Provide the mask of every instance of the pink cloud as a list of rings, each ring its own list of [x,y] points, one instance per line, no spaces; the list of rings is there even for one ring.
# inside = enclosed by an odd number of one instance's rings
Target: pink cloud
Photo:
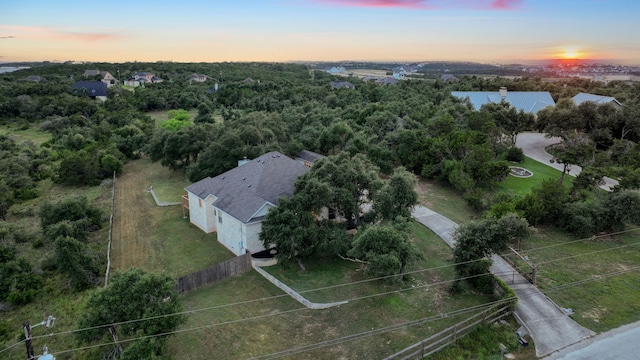
[[[358,7],[396,8],[429,9],[471,9],[510,10],[518,8],[523,0],[312,0],[313,2],[339,6]]]
[[[491,10],[492,9],[499,10],[510,10],[518,8],[522,1],[520,0],[493,0],[490,5]]]
[[[329,4],[333,4],[341,6],[364,7],[371,7],[394,8],[429,8],[429,7],[424,0],[314,0],[317,2]]]

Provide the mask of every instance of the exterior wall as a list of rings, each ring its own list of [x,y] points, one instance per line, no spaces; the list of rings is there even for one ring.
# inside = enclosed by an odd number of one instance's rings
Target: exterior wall
[[[188,191],[189,207],[189,212],[190,222],[197,226],[206,233],[216,232],[216,225],[215,210],[212,205],[214,198],[210,196],[204,200],[192,193]]]
[[[246,253],[246,244],[243,239],[244,227],[243,223],[225,212],[218,209],[214,208],[217,214],[216,220],[218,240],[221,243],[236,255],[242,255]]]
[[[246,247],[250,252],[254,253],[265,250],[265,248],[260,241],[259,236],[261,229],[261,222],[257,222],[255,223],[245,224],[245,235]]]

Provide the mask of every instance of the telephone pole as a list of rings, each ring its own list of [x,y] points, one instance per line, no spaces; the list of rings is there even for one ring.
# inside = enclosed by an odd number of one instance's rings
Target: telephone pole
[[[25,342],[27,354],[27,360],[35,360],[35,356],[33,346],[31,339],[31,329],[38,326],[43,325],[47,328],[52,327],[56,319],[56,318],[50,315],[46,320],[32,326],[31,327],[28,320],[23,323],[23,328],[25,335]],[[45,345],[45,353],[48,351]]]
[[[23,322],[23,329],[25,333],[25,342],[27,354],[27,360],[34,360],[35,358],[33,347],[31,340],[31,326],[30,326],[28,321]]]

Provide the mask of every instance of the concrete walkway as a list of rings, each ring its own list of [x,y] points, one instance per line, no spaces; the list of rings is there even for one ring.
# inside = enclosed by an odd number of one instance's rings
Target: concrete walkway
[[[551,163],[550,161],[553,157],[544,149],[548,146],[559,143],[562,141],[560,137],[546,137],[544,133],[526,132],[518,135],[516,143],[516,146],[522,148],[525,155],[530,158],[560,171],[563,171],[563,164]],[[618,185],[618,181],[607,177],[604,177],[605,184],[599,187],[604,190],[609,191],[615,186]],[[572,165],[568,173],[569,175],[574,177],[580,173],[582,169],[580,166]]]
[[[583,327],[575,322],[537,288],[531,284],[506,262],[500,257],[495,254],[492,258],[493,262],[491,272],[509,284],[518,296],[518,302],[514,311],[515,315],[525,327],[535,343],[537,356],[542,357],[576,343],[595,334],[594,332]],[[457,224],[449,219],[423,206],[416,206],[412,214],[415,219],[441,237],[452,249],[455,244],[453,237]]]
[[[291,288],[264,270],[254,262],[252,260],[252,266],[259,274],[282,290],[294,299],[310,309],[325,309],[336,306],[342,305],[348,303],[348,301],[342,301],[327,303],[318,303],[312,302],[307,299]]]
[[[154,191],[152,186],[151,186],[147,189],[143,191],[148,192],[150,192],[153,198],[157,205],[158,206],[163,206],[161,207],[167,206],[171,206],[180,205],[183,203],[179,202],[167,202],[159,201]]]

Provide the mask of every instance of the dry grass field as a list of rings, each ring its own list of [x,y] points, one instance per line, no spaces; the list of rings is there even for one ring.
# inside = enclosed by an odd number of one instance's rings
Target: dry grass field
[[[353,76],[363,78],[369,76],[377,77],[379,78],[383,78],[387,76],[387,71],[385,70],[363,69],[354,69],[356,70],[351,70],[349,71]]]
[[[130,162],[126,165],[122,176],[117,179],[115,204],[112,255],[112,270],[122,270],[132,267],[138,267],[151,271],[165,271],[174,276],[178,276],[193,272],[232,257],[234,255],[218,243],[215,234],[206,234],[189,223],[188,219],[183,219],[183,211],[181,205],[164,207],[157,206],[150,193],[145,190],[153,186],[160,201],[175,202],[181,201],[180,195],[184,193],[183,188],[190,184],[181,171],[174,172],[158,164],[145,159]]]

